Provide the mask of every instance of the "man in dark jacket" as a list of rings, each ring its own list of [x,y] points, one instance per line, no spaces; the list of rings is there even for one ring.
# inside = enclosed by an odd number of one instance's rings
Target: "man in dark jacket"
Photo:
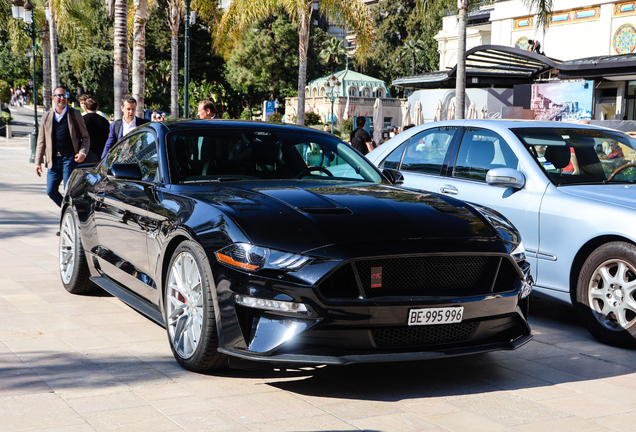
[[[106,141],[109,135],[110,125],[107,119],[98,114],[97,111],[99,107],[97,102],[94,98],[90,97],[84,100],[84,104],[86,113],[83,117],[90,137],[91,146],[90,151],[99,158],[102,155]]]
[[[141,125],[149,122],[149,120],[134,116],[135,114],[137,104],[136,99],[129,95],[123,96],[121,108],[123,114],[123,118],[114,122],[110,125],[109,135],[104,147],[101,157],[103,159],[106,155],[112,146],[130,131]]]
[[[41,165],[44,160],[48,169],[46,194],[60,207],[63,199],[59,191],[59,185],[63,181],[65,186],[73,170],[78,163],[82,163],[89,152],[90,144],[90,138],[81,114],[76,110],[67,106],[68,94],[64,88],[57,87],[53,92],[53,99],[54,109],[46,112],[42,118],[42,127],[38,137],[35,158],[35,172],[39,177],[42,173]]]
[[[364,155],[368,153],[373,149],[372,138],[364,128],[366,121],[366,117],[357,117],[356,122],[357,129],[352,133],[350,142],[352,146],[359,151]]]

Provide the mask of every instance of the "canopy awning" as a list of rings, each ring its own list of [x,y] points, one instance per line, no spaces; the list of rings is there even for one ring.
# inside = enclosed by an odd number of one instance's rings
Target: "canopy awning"
[[[614,81],[625,80],[636,80],[636,53],[632,54],[613,55],[592,57],[566,61],[561,61],[514,47],[495,45],[483,45],[470,49],[466,54],[466,88],[480,88],[492,86],[503,87],[511,87],[517,84],[529,84],[547,72],[552,72],[552,78],[558,78],[563,80],[574,79],[602,79]],[[445,71],[437,71],[415,76],[409,76],[396,79],[392,84],[400,87],[417,89],[428,88],[455,88],[457,66]]]
[[[466,87],[482,87],[490,85],[505,86],[528,83],[543,73],[557,68],[562,62],[539,54],[518,48],[498,45],[482,45],[471,49],[466,52]],[[415,76],[399,78],[393,81],[393,85],[408,88],[454,88],[457,71],[457,66],[446,71],[437,71]]]

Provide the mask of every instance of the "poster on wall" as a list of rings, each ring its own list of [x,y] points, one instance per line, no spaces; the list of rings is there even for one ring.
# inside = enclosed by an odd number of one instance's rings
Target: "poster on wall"
[[[536,120],[563,121],[575,121],[585,119],[591,119],[593,99],[593,81],[570,81],[564,82],[515,86],[514,104],[534,111]]]

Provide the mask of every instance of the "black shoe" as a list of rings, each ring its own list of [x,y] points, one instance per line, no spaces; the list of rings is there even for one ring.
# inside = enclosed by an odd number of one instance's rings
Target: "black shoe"
[[[60,236],[60,231],[57,231],[56,234],[56,236]]]

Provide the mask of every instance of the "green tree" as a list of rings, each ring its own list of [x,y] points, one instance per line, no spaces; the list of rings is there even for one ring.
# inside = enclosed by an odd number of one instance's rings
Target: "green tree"
[[[307,75],[307,56],[309,45],[311,21],[313,5],[317,3],[320,9],[333,22],[337,22],[355,32],[357,44],[358,59],[362,62],[370,49],[375,33],[369,9],[359,0],[234,0],[226,10],[218,27],[217,40],[220,46],[227,47],[241,38],[246,34],[245,30],[251,26],[255,20],[262,19],[283,12],[287,13],[293,20],[298,29],[299,40],[297,124],[303,125],[305,118],[305,90]]]
[[[279,97],[289,97],[296,96],[297,90],[293,82],[297,80],[298,56],[296,51],[298,46],[298,33],[284,14],[279,15],[257,22],[234,49],[226,64],[226,78],[228,82],[234,89],[252,97],[256,103],[265,100],[274,100]]]
[[[67,50],[62,52],[59,56],[59,60],[61,83],[62,86],[69,90],[78,89],[77,93],[89,93],[96,98],[100,105],[101,110],[107,112],[116,112],[119,107],[118,101],[113,100],[112,84],[113,82],[113,54],[112,50],[106,50],[96,47],[90,47],[83,52],[82,61],[83,67],[78,70],[75,64],[73,63],[77,61],[76,57],[77,53],[73,50]]]
[[[402,51],[405,55],[411,59],[411,75],[416,75],[416,63],[419,56],[422,53],[426,50],[426,47],[422,41],[418,39],[408,38],[402,47]]]
[[[0,35],[0,79],[6,81],[11,85],[15,85],[14,80],[17,78],[27,78],[30,76],[29,59],[23,55],[16,55],[12,52],[11,47],[6,35]]]
[[[334,71],[337,64],[344,64],[346,56],[346,51],[342,45],[342,41],[335,37],[330,38],[332,39],[327,40],[323,48],[320,52],[319,58],[323,62],[327,64],[331,64],[331,68],[332,74]]]

